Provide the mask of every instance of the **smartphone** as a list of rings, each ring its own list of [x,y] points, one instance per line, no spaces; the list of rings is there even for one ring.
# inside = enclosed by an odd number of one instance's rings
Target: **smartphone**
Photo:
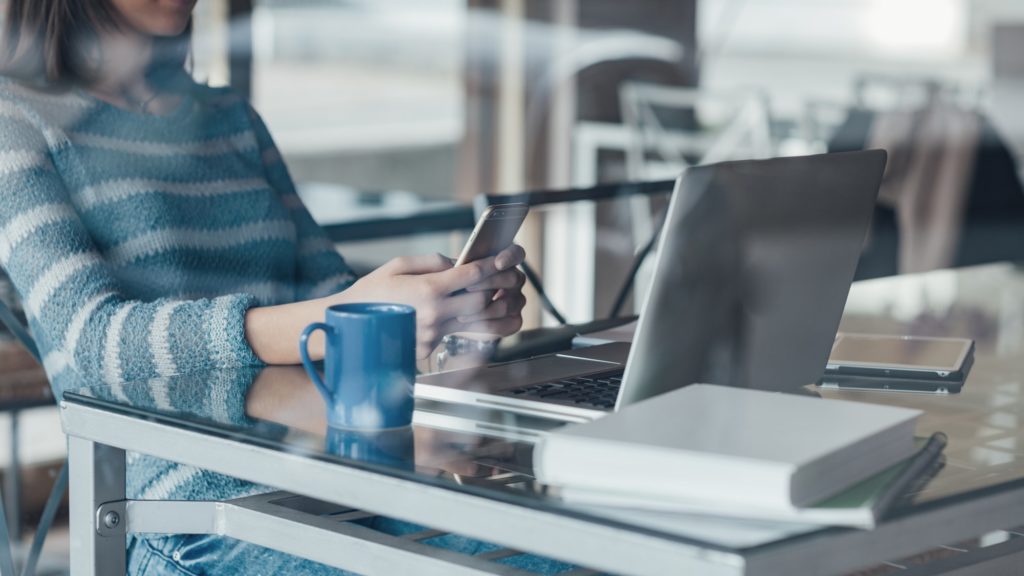
[[[489,206],[482,214],[455,265],[457,266],[496,255],[511,245],[529,210],[526,204],[516,203]]]
[[[872,378],[881,380],[877,383],[898,381],[903,379],[916,381],[913,387],[925,387],[927,382],[963,383],[973,362],[974,340],[959,338],[942,338],[839,333],[835,339],[824,375],[835,385],[850,387],[852,378],[869,378],[865,383],[872,383]]]

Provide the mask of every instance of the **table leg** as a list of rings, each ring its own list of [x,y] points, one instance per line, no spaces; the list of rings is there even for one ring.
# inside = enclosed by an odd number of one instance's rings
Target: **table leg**
[[[70,476],[70,555],[72,576],[99,576],[122,575],[126,573],[126,537],[123,528],[127,520],[122,515],[115,518],[98,519],[96,511],[103,503],[123,501],[125,497],[125,451],[69,435],[68,442],[68,461]],[[108,528],[119,526],[121,530],[106,530],[101,535],[98,529],[98,522],[106,521]]]

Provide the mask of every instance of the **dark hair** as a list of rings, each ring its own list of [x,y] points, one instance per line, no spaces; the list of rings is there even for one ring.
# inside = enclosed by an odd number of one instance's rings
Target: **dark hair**
[[[119,31],[123,25],[115,9],[108,0],[8,0],[0,47],[0,70],[3,74],[38,88],[60,89],[76,85],[89,85],[96,77],[100,62],[97,41],[102,33]],[[162,87],[169,88],[185,77],[185,66],[188,58],[192,24],[179,36],[155,39],[152,59],[147,74],[149,79]]]

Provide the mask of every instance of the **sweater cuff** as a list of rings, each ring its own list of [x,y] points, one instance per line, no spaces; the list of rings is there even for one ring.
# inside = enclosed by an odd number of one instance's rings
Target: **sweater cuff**
[[[257,299],[251,294],[234,294],[213,299],[208,329],[210,353],[214,368],[236,368],[240,366],[261,366],[265,365],[253,351],[245,336],[245,318],[247,311],[257,305]]]

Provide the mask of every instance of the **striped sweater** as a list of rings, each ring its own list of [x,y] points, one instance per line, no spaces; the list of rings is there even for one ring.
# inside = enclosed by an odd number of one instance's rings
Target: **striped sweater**
[[[122,110],[79,91],[56,94],[35,92],[10,81],[0,79],[0,262],[18,291],[56,393],[84,382],[108,386],[111,397],[130,401],[121,391],[128,382],[153,381],[156,390],[172,376],[196,371],[234,369],[260,365],[244,336],[244,314],[249,307],[301,300],[336,292],[352,283],[352,273],[303,206],[265,126],[247,103],[229,90],[194,86],[173,113],[159,117]],[[208,498],[233,496],[252,488],[217,475],[130,455],[129,484],[132,498]]]

